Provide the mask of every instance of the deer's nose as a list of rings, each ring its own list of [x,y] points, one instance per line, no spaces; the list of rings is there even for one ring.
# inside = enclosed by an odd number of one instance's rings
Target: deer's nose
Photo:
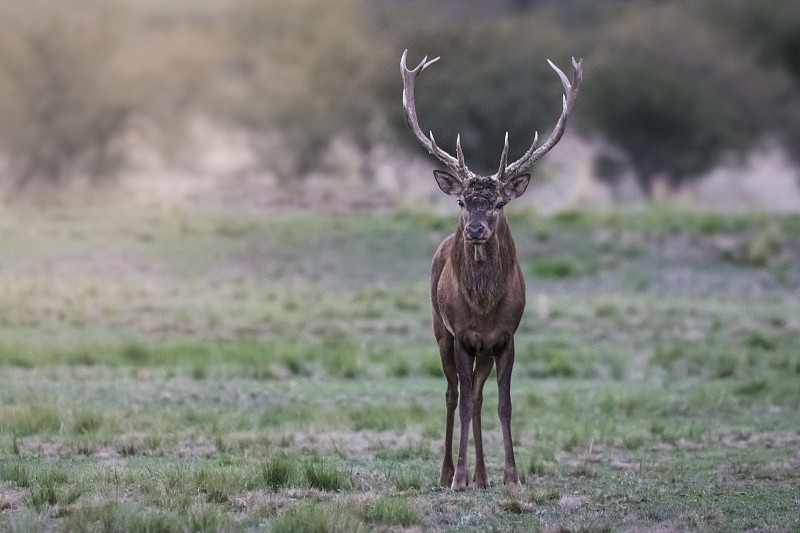
[[[465,229],[467,239],[472,240],[481,240],[484,236],[484,226],[479,223],[470,223]]]

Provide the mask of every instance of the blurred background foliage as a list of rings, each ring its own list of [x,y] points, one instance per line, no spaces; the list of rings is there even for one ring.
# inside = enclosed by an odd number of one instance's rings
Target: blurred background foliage
[[[726,161],[743,160],[751,150],[767,143],[779,143],[795,161],[800,161],[800,8],[795,0],[624,1],[620,0],[340,0],[334,3],[321,0],[178,0],[137,2],[130,0],[0,0],[0,168],[4,182],[17,186],[35,182],[57,184],[78,178],[107,179],[114,176],[130,155],[130,132],[143,133],[160,150],[169,151],[183,142],[187,125],[199,117],[246,135],[258,169],[271,172],[282,186],[291,187],[325,166],[324,155],[334,141],[344,139],[365,153],[381,142],[414,153],[420,150],[407,132],[400,102],[399,57],[407,47],[413,65],[425,55],[444,58],[419,79],[418,107],[422,130],[433,130],[442,146],[452,151],[459,132],[468,161],[476,171],[494,172],[506,130],[510,133],[511,158],[519,157],[529,146],[535,129],[547,136],[560,111],[561,87],[545,58],[566,69],[572,56],[585,59],[585,85],[570,130],[605,147],[594,168],[599,178],[613,181],[620,172],[632,172],[645,195],[651,195],[653,180],[660,179],[675,188]]]

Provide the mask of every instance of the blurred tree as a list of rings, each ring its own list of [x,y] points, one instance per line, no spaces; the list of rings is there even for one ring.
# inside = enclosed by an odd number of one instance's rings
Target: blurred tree
[[[771,133],[781,139],[789,154],[800,163],[800,4],[794,0],[763,0],[759,2],[744,0],[710,0],[703,14],[712,26],[723,28],[734,35],[741,49],[749,55],[748,59],[760,67],[761,75],[769,78],[770,92],[763,95],[761,113]]]
[[[0,40],[0,147],[7,160],[10,175],[18,185],[41,181],[58,184],[76,176],[84,175],[93,178],[104,178],[113,174],[124,160],[119,142],[133,109],[133,100],[126,90],[126,84],[115,63],[116,41],[112,21],[107,14],[77,14],[57,6],[50,6],[45,12],[6,8],[2,14],[4,22]]]
[[[270,168],[286,184],[303,178],[310,170],[319,166],[325,149],[331,140],[339,135],[364,140],[371,118],[370,94],[363,86],[365,69],[378,42],[368,35],[363,0],[344,0],[334,3],[311,0],[238,0],[230,10],[230,55],[227,62],[229,75],[227,119],[250,132],[254,147],[260,155],[261,163]]]
[[[672,188],[678,188],[685,179],[696,177],[712,168],[726,151],[738,146],[741,140],[737,132],[740,125],[738,118],[713,94],[706,94],[690,80],[659,68],[643,65],[612,68],[594,77],[592,90],[587,92],[587,119],[606,139],[620,148],[628,158],[643,192],[650,198],[654,179],[663,177]]]
[[[743,158],[770,127],[762,112],[765,98],[774,93],[769,80],[747,57],[728,32],[712,27],[700,16],[701,8],[688,9],[674,3],[647,2],[643,5],[626,3],[609,3],[606,9],[597,13],[603,21],[581,35],[595,43],[598,51],[590,59],[591,72],[583,97],[580,120],[584,128],[618,147],[626,157],[645,195],[650,198],[655,180],[661,180],[672,189],[678,188],[688,180],[698,179],[729,155]]]
[[[763,0],[756,2],[745,0],[714,0],[709,2],[705,14],[710,24],[726,27],[737,33],[742,42],[748,44],[758,52],[758,61],[771,66],[778,66],[786,71],[796,82],[800,84],[800,6],[795,0]]]

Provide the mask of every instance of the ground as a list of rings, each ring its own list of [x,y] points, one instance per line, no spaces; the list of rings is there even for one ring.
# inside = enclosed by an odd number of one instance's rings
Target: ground
[[[516,339],[517,357],[512,387],[513,430],[522,487],[502,487],[502,441],[496,415],[496,388],[488,381],[484,406],[485,449],[492,488],[458,493],[436,486],[443,444],[445,385],[430,327],[427,281],[432,251],[455,223],[455,215],[389,208],[351,212],[227,209],[201,204],[120,204],[117,200],[84,205],[4,208],[0,225],[0,531],[796,531],[800,525],[800,228],[798,216],[696,214],[678,211],[600,212],[565,211],[549,216],[508,208],[528,287],[528,308]]]

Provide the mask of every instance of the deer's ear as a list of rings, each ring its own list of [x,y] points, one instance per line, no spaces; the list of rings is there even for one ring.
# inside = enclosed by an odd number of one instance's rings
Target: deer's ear
[[[517,198],[525,193],[530,181],[531,175],[527,173],[523,174],[520,174],[506,181],[504,188],[505,194],[511,199]]]
[[[438,170],[434,170],[434,175],[439,188],[445,193],[451,196],[460,196],[463,191],[463,185],[460,179],[449,172]]]

